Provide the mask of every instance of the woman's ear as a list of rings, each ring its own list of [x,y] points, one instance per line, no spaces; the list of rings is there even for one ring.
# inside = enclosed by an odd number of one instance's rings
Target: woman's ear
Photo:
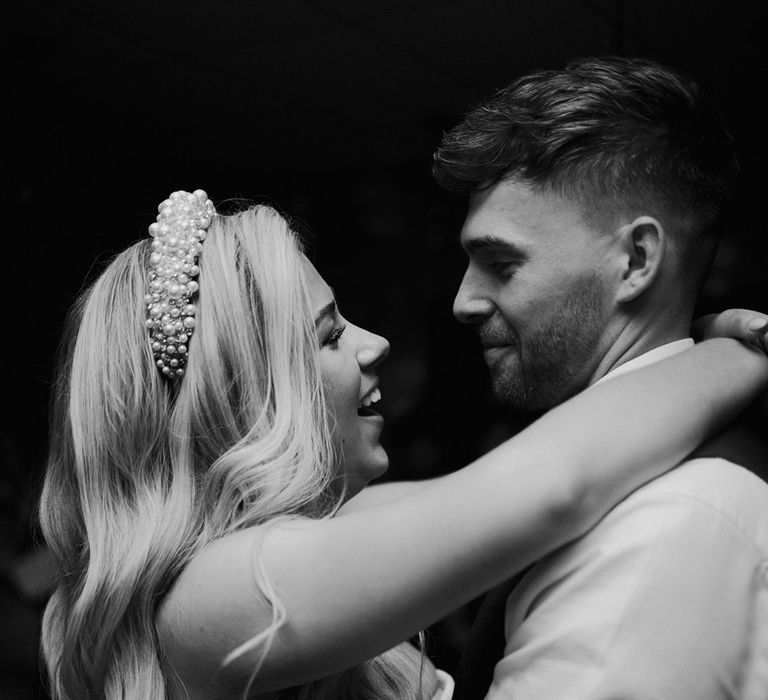
[[[665,230],[658,220],[649,216],[639,216],[630,223],[623,226],[617,232],[621,261],[621,276],[617,293],[617,302],[624,303],[631,301],[639,296],[651,286],[659,273],[666,253],[667,242]]]

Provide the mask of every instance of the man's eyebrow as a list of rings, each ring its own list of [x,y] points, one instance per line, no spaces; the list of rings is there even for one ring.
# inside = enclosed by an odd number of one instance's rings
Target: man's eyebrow
[[[490,249],[497,252],[501,252],[513,256],[522,261],[528,259],[528,253],[517,245],[501,237],[492,235],[486,235],[471,238],[464,243],[464,247],[467,253]]]
[[[337,311],[335,298],[324,306],[318,313],[315,318],[315,327],[317,328],[320,324],[325,318],[329,317],[333,318],[336,314]]]

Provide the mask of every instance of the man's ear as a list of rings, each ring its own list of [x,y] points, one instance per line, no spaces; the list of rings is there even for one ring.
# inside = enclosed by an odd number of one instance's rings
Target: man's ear
[[[617,232],[621,264],[621,277],[617,294],[617,301],[625,303],[638,297],[651,286],[659,273],[666,253],[667,242],[665,230],[658,220],[649,216],[639,216],[630,223],[623,226]]]

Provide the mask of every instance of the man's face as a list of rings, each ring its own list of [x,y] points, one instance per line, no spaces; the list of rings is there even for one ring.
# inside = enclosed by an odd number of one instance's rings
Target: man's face
[[[545,410],[565,400],[586,386],[607,348],[606,332],[612,308],[610,289],[606,273],[611,237],[588,226],[577,205],[557,195],[538,191],[516,181],[504,181],[472,195],[460,242],[470,260],[454,302],[454,314],[458,320],[476,325],[497,398],[507,404],[529,410]]]

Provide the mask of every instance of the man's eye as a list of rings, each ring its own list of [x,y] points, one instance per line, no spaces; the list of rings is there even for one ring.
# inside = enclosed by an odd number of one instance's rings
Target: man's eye
[[[510,274],[514,271],[515,267],[515,263],[513,261],[499,260],[494,260],[489,263],[489,266],[492,271],[498,274]]]

